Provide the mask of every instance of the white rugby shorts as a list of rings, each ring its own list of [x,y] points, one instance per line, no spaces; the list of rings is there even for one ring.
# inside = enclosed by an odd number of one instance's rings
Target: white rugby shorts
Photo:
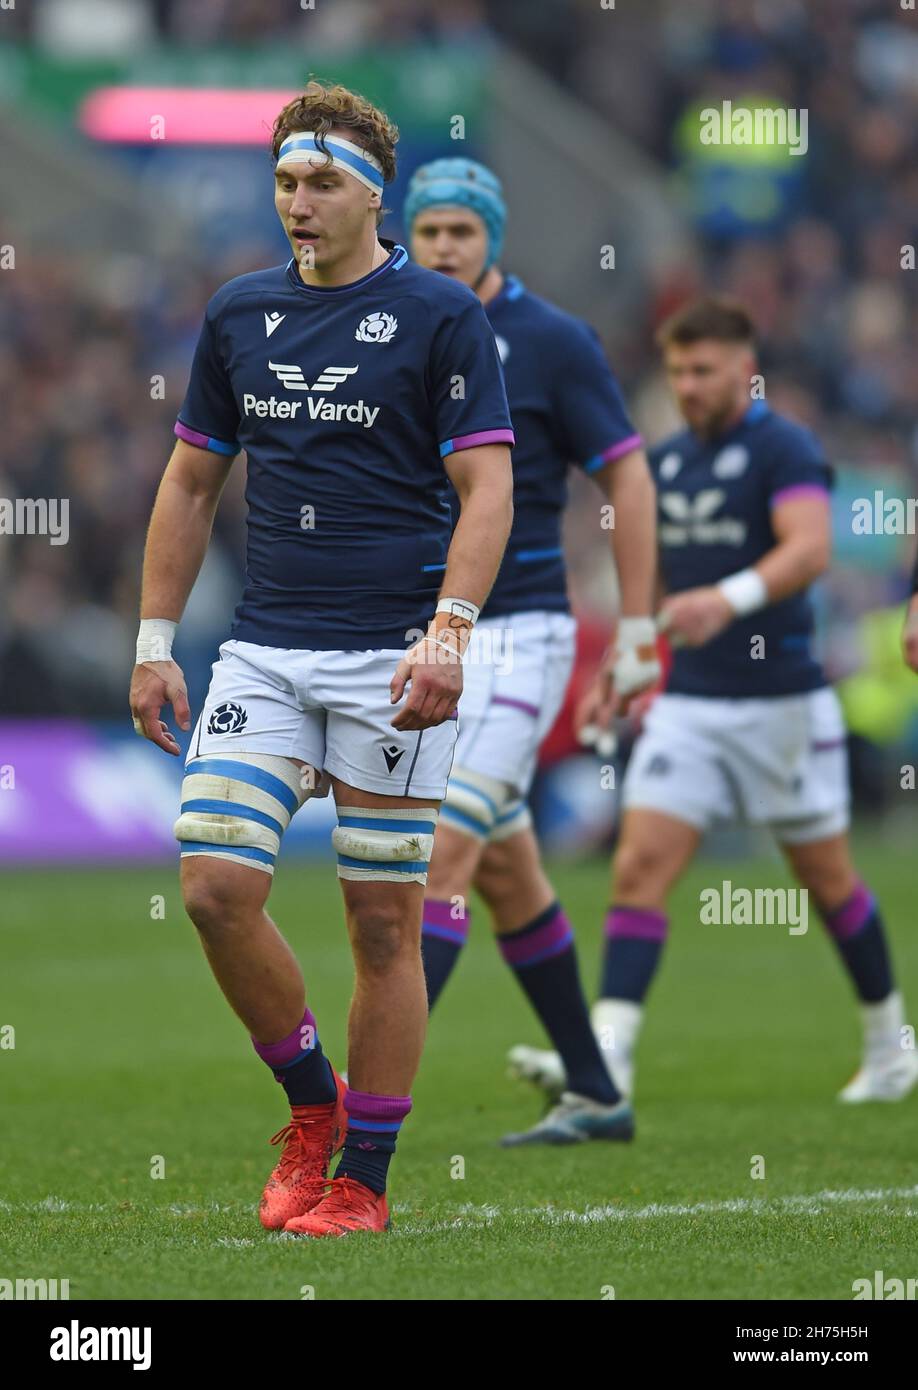
[[[631,755],[622,790],[624,809],[655,809],[703,830],[738,819],[771,828],[781,843],[802,843],[834,836],[848,829],[850,797],[845,725],[835,690],[825,687],[792,696],[726,699],[663,693],[653,702]]]
[[[422,731],[399,732],[390,725],[411,689],[396,706],[390,703],[390,683],[404,650],[391,649],[360,651],[283,649],[230,639],[221,645],[204,706],[191,740],[187,761],[217,751],[273,754],[303,761],[360,789],[393,796],[440,800],[444,796],[457,736],[456,718]]]

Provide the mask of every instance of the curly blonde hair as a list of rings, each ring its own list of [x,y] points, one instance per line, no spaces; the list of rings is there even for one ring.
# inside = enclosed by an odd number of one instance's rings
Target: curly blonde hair
[[[399,138],[398,128],[381,110],[360,94],[353,92],[339,84],[328,84],[313,77],[301,95],[289,102],[276,117],[272,135],[272,157],[277,162],[282,142],[294,131],[310,131],[316,134],[318,147],[323,149],[323,140],[332,128],[346,129],[353,140],[379,161],[385,182],[389,183],[396,177],[396,159],[395,146]],[[385,211],[381,208],[377,220],[382,220]]]

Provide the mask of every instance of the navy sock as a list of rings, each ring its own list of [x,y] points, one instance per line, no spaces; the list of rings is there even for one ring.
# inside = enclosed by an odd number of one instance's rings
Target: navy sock
[[[424,905],[421,945],[429,1011],[433,1007],[453,969],[468,935],[470,910],[456,908],[451,901],[425,898]]]
[[[502,955],[513,970],[561,1057],[567,1073],[567,1088],[606,1104],[616,1103],[620,1097],[607,1071],[591,1026],[579,976],[571,926],[559,904],[555,902],[524,928],[497,938]]]
[[[605,923],[605,943],[599,997],[624,999],[642,1004],[658,966],[667,932],[667,918],[663,913],[639,908],[613,906],[608,911]]]
[[[886,998],[894,987],[885,932],[877,903],[865,885],[859,882],[852,896],[838,908],[829,913],[822,914],[827,928],[837,947],[860,1000],[865,1003],[877,1003]]]
[[[385,1193],[389,1163],[394,1153],[399,1130],[412,1105],[410,1097],[397,1097],[358,1092],[348,1089],[345,1098],[345,1107],[348,1113],[349,1123],[341,1158],[334,1177],[350,1177],[379,1194]]]
[[[336,1100],[337,1090],[331,1065],[325,1056],[318,1038],[315,1018],[307,1007],[301,1023],[288,1037],[272,1044],[263,1044],[252,1038],[256,1052],[271,1068],[277,1081],[283,1085],[291,1106],[328,1104]]]

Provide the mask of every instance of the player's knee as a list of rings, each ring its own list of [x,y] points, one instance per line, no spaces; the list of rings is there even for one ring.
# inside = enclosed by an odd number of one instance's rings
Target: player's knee
[[[186,913],[199,931],[208,936],[227,932],[261,906],[258,883],[253,884],[248,892],[241,889],[234,876],[228,875],[224,864],[205,857],[189,857],[182,861],[182,892]]]
[[[475,878],[475,888],[493,910],[516,896],[519,885],[513,861],[508,853],[504,851],[501,845],[497,844],[488,847],[480,862]]]
[[[616,899],[639,899],[649,907],[668,885],[665,856],[658,847],[646,841],[634,840],[623,840],[619,845],[613,860],[613,873],[614,895]]]
[[[408,958],[412,958],[419,953],[418,931],[412,918],[390,906],[367,904],[351,910],[351,943],[358,975],[385,975]]]
[[[483,843],[478,839],[467,836],[441,821],[438,825],[428,870],[426,892],[428,897],[445,899],[465,894],[480,861]]]

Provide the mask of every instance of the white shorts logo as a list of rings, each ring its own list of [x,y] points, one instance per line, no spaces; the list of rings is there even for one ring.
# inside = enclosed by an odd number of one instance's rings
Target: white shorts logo
[[[388,341],[393,337],[398,325],[398,321],[393,315],[383,312],[375,312],[362,319],[355,333],[355,339],[362,342],[375,343],[383,343]]]

